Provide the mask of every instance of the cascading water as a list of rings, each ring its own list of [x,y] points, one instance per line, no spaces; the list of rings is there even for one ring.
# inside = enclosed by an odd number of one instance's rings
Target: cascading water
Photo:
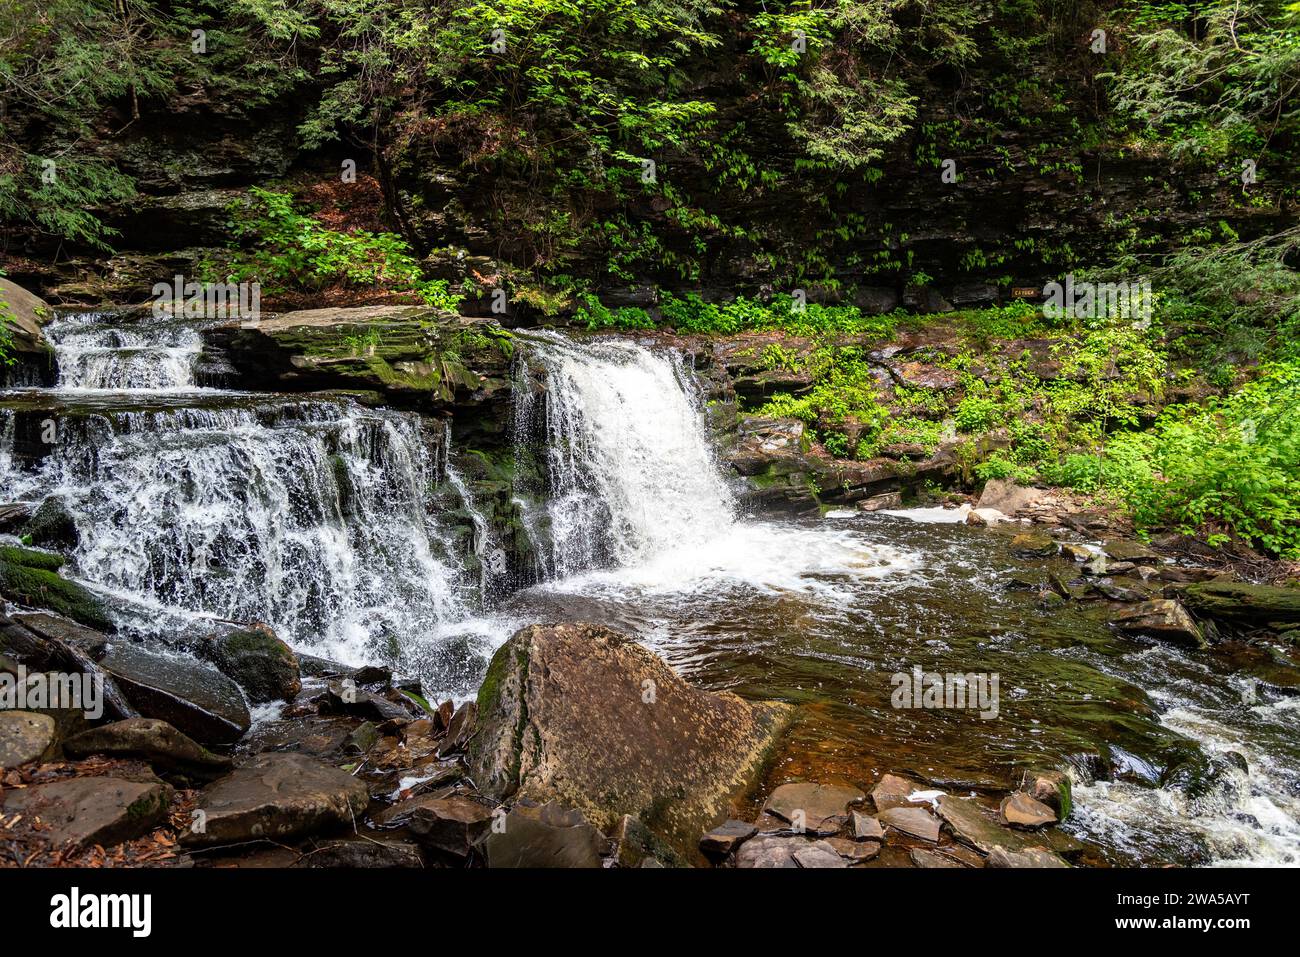
[[[195,387],[195,371],[203,341],[197,329],[173,322],[142,321],[127,326],[94,313],[60,318],[48,328],[59,366],[59,395],[72,397],[46,411],[0,410],[0,495],[37,502],[53,495],[72,516],[79,539],[70,556],[77,577],[116,597],[117,612],[134,632],[146,633],[197,627],[209,618],[266,622],[292,644],[347,661],[390,661],[416,672],[443,628],[466,617],[479,587],[459,567],[455,547],[432,502],[434,485],[449,476],[441,425],[428,426],[417,415],[363,408],[348,398],[261,396]],[[14,454],[23,415],[29,424],[57,424],[57,440]],[[476,516],[467,496],[463,507]]]
[[[346,401],[98,413],[66,418],[61,437],[35,473],[10,472],[4,483],[8,492],[54,491],[75,520],[80,541],[72,555],[79,577],[123,598],[150,608],[271,624],[284,638],[352,659],[387,658],[406,640],[430,635],[440,623],[464,615],[464,595],[447,556],[447,543],[427,504],[435,462],[418,421],[397,414],[365,411]]]
[[[176,391],[196,388],[195,367],[202,348],[202,337],[195,328],[172,320],[141,322],[129,326],[107,323],[105,314],[91,313],[61,317],[46,328],[47,337],[54,347],[59,369],[58,388],[71,390]]]
[[[185,324],[145,322],[127,326],[91,315],[63,319],[49,328],[60,366],[60,389],[11,391],[0,411],[0,496],[34,503],[57,497],[72,515],[80,539],[71,556],[73,574],[116,597],[123,625],[137,633],[193,633],[215,618],[266,622],[298,647],[355,663],[385,661],[421,678],[430,693],[473,694],[491,648],[521,624],[547,617],[591,617],[637,633],[704,684],[810,705],[782,758],[784,769],[812,780],[827,772],[853,779],[867,768],[919,768],[932,777],[965,782],[1079,754],[1131,752],[1158,761],[1170,746],[1217,756],[1220,773],[1199,790],[1129,780],[1080,780],[1069,829],[1118,861],[1295,863],[1300,858],[1293,698],[1276,689],[1252,704],[1200,655],[1115,635],[1095,613],[1073,603],[1045,614],[1026,593],[1006,591],[1001,571],[1027,573],[1001,539],[961,525],[925,526],[882,514],[742,520],[713,455],[699,398],[681,356],[616,339],[576,342],[552,333],[522,332],[516,393],[517,474],[539,476],[516,487],[516,502],[538,552],[540,585],[504,599],[487,617],[474,617],[505,569],[503,549],[451,461],[450,431],[414,415],[364,408],[348,398],[258,395],[196,388],[202,338]],[[955,713],[900,711],[890,703],[890,673],[912,668],[1002,673],[1001,720],[987,724]],[[464,569],[452,513],[472,525],[473,574]],[[1160,717],[1134,714],[1135,685],[1150,694]],[[50,421],[57,425],[57,442],[36,437]]]
[[[541,431],[548,482],[542,507],[549,532],[548,576],[565,577],[594,567],[635,565],[667,551],[724,534],[734,522],[734,499],[720,476],[696,398],[679,357],[669,352],[656,352],[624,340],[602,340],[579,344],[556,334],[530,333],[516,388],[517,431],[522,442]]]

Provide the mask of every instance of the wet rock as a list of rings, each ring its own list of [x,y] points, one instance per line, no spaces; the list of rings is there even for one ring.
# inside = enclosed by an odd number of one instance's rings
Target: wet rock
[[[1188,585],[1183,591],[1184,601],[1199,614],[1239,624],[1276,627],[1284,623],[1300,623],[1300,587],[1267,586],[1233,582],[1206,582]]]
[[[0,712],[0,770],[4,770],[34,761],[46,759],[53,751],[56,741],[56,723],[50,716],[26,711],[9,710]]]
[[[1143,562],[1158,562],[1160,558],[1159,554],[1153,551],[1150,547],[1134,541],[1122,539],[1115,539],[1104,543],[1103,550],[1108,557],[1116,561],[1136,563]]]
[[[266,626],[236,630],[215,636],[205,644],[204,649],[217,668],[243,688],[250,702],[258,704],[279,700],[292,701],[301,690],[299,664],[294,652]]]
[[[965,868],[965,865],[954,858],[928,849],[914,847],[909,850],[909,856],[914,866],[926,869]]]
[[[621,820],[613,835],[616,850],[614,860],[619,867],[634,868],[649,866],[663,866],[680,867],[689,866],[676,852],[656,836],[637,819],[626,814]]]
[[[28,290],[0,276],[0,298],[12,339],[12,350],[18,353],[43,358],[52,355],[52,351],[43,333],[43,326],[54,318],[53,309],[43,300]]]
[[[1011,550],[1016,556],[1024,558],[1043,558],[1050,557],[1056,554],[1058,550],[1057,542],[1051,536],[1036,532],[1026,532],[1015,535],[1011,542]]]
[[[1170,599],[1155,599],[1142,602],[1120,611],[1112,618],[1112,622],[1119,631],[1130,634],[1144,634],[1157,638],[1203,648],[1207,643],[1201,629],[1178,601]]]
[[[1086,563],[1092,561],[1095,557],[1091,550],[1084,546],[1076,543],[1066,542],[1060,543],[1060,551],[1062,556],[1079,563]]]
[[[733,852],[743,843],[757,834],[757,827],[751,823],[735,820],[729,820],[703,835],[700,842],[700,849],[706,853],[718,856],[725,856]]]
[[[203,815],[183,837],[183,843],[199,846],[228,844],[261,839],[282,841],[337,827],[351,826],[365,811],[370,799],[364,784],[345,772],[303,755],[287,753],[260,754],[227,776],[201,791],[196,805]]]
[[[1041,847],[1027,847],[1018,851],[1011,851],[997,846],[988,854],[987,866],[993,868],[1064,868],[1070,866],[1066,861],[1051,851]]]
[[[380,839],[366,837],[334,840],[323,842],[304,854],[293,866],[303,868],[420,869],[424,867],[423,858],[418,845],[407,841]]]
[[[849,819],[849,805],[863,801],[866,795],[857,788],[809,783],[793,783],[782,785],[775,789],[764,805],[764,810],[790,823],[797,829],[801,827],[807,834],[836,834]]]
[[[1057,819],[1063,821],[1069,816],[1072,808],[1072,797],[1071,780],[1067,774],[1058,770],[1028,770],[1022,775],[1020,789],[1055,812]]]
[[[881,823],[914,837],[931,842],[938,842],[940,834],[940,822],[926,808],[916,807],[892,807],[880,813],[879,818]]]
[[[315,699],[322,713],[345,714],[379,723],[390,722],[407,722],[416,718],[406,703],[399,703],[362,687],[351,678],[346,678],[341,681],[330,682],[323,693]],[[402,698],[402,702],[409,700]]]
[[[64,741],[63,749],[69,757],[80,758],[95,754],[143,759],[162,772],[174,774],[190,781],[210,781],[227,773],[232,767],[231,759],[208,751],[165,721],[152,718],[132,718],[89,729]]]
[[[909,795],[923,788],[920,784],[892,774],[885,774],[871,791],[871,796],[877,812],[882,812],[890,808],[914,806],[914,802],[909,800]]]
[[[1146,586],[1139,581],[1129,578],[1114,579],[1108,578],[1102,578],[1092,584],[1092,588],[1105,598],[1111,601],[1125,603],[1135,603],[1149,600],[1156,594],[1154,590]]]
[[[439,795],[435,794],[415,798],[397,805],[375,819],[380,824],[402,823],[420,844],[462,858],[467,857],[471,849],[488,830],[493,819],[493,808],[462,794]]]
[[[61,556],[13,546],[0,546],[0,595],[17,604],[35,608],[44,608],[100,631],[112,631],[114,627],[107,610],[99,598],[80,585],[59,576],[58,571],[65,563]]]
[[[805,843],[794,851],[792,856],[798,867],[806,869],[833,869],[846,868],[849,864],[838,852],[835,847],[824,840],[820,840],[810,843]]]
[[[1053,809],[1023,792],[1016,792],[1002,799],[999,810],[1001,821],[1009,826],[1027,829],[1035,829],[1057,822],[1057,816]]]
[[[772,869],[777,868],[795,868],[799,866],[794,857],[795,852],[808,843],[803,838],[759,835],[742,844],[736,854],[736,868]]]
[[[990,479],[986,484],[976,505],[977,509],[993,509],[1009,517],[1014,517],[1022,510],[1034,505],[1041,499],[1043,494],[1041,490],[1023,487],[1011,479]]]
[[[1030,847],[1041,847],[1042,840],[1036,837],[1032,838],[1002,826],[990,814],[972,800],[947,795],[939,799],[938,813],[957,837],[988,855],[995,849],[1018,853]]]
[[[349,734],[343,749],[349,753],[364,754],[373,747],[380,737],[378,728],[373,722],[365,721]]]
[[[447,730],[438,746],[437,754],[441,758],[463,751],[474,733],[477,723],[477,706],[475,702],[471,701],[462,704],[455,712],[447,724]]]
[[[35,511],[34,505],[27,502],[12,502],[0,504],[0,533],[17,533]]]
[[[612,829],[624,814],[631,814],[683,850],[695,846],[704,822],[719,818],[732,795],[752,784],[767,752],[789,718],[789,706],[778,704],[750,704],[731,694],[714,694],[691,687],[657,657],[634,641],[602,627],[583,623],[523,628],[496,652],[478,695],[479,729],[469,745],[471,777],[480,789],[498,800],[511,794],[538,801],[553,799],[583,811],[594,824]]]
[[[599,832],[577,809],[564,809],[553,802],[538,806],[516,804],[505,817],[502,828],[492,830],[481,845],[489,868],[595,868],[601,866],[600,854],[606,843]]]
[[[79,544],[79,535],[74,517],[68,510],[63,500],[55,496],[50,496],[44,500],[21,530],[20,535],[27,543],[40,548],[48,548],[60,551],[71,551]]]
[[[828,845],[844,858],[853,863],[862,863],[874,859],[880,852],[881,844],[873,841],[860,842],[838,837],[830,837],[821,842]]]
[[[981,527],[996,525],[1008,521],[1010,517],[998,510],[990,508],[975,508],[968,513],[965,520],[967,525]]]
[[[869,840],[874,841],[884,841],[884,831],[878,819],[866,814],[854,810],[851,814],[852,829],[855,839],[859,841]]]
[[[902,493],[898,491],[892,491],[871,496],[860,501],[857,506],[859,510],[866,512],[873,512],[886,509],[898,509],[902,507],[903,503]]]
[[[18,813],[37,816],[52,829],[44,833],[56,847],[71,843],[78,847],[97,845],[107,847],[142,836],[163,823],[174,793],[170,787],[160,782],[139,782],[110,777],[82,777],[55,781],[22,789],[11,789],[0,794],[0,803],[6,816]]]
[[[98,661],[99,666],[111,676],[132,706],[143,716],[161,719],[197,741],[206,744],[229,744],[239,740],[251,725],[251,717],[238,687],[213,666],[202,662],[154,653],[124,642],[115,642]]]

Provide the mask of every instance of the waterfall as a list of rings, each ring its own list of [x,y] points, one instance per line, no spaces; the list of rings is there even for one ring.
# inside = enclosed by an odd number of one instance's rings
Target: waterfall
[[[546,488],[528,490],[536,503],[525,516],[525,524],[539,541],[543,524],[548,538],[546,575],[560,578],[598,566],[638,564],[674,548],[701,543],[727,532],[734,523],[734,500],[716,465],[699,401],[679,354],[651,349],[626,340],[596,340],[579,344],[552,333],[531,333],[525,337],[515,385],[517,449],[541,442]]]
[[[56,493],[75,520],[80,540],[71,556],[79,577],[126,600],[159,609],[271,624],[285,639],[357,659],[393,659],[404,642],[429,636],[439,624],[465,614],[465,587],[449,557],[449,540],[428,506],[437,450],[417,417],[362,409],[349,401],[286,401],[248,406],[105,412],[67,418],[58,441],[33,476],[10,465],[0,489],[13,495],[39,487]]]
[[[97,312],[60,317],[46,328],[46,335],[54,348],[59,372],[58,388],[74,390],[172,391],[195,388],[195,366],[202,348],[202,338],[197,329],[172,320],[136,322],[129,327],[107,323],[108,316]]]

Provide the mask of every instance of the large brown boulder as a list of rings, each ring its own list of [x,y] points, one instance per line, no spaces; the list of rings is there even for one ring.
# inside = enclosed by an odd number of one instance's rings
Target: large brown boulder
[[[609,833],[627,813],[680,848],[693,847],[703,829],[723,817],[731,797],[753,784],[768,752],[789,719],[790,706],[778,703],[749,703],[730,693],[715,694],[689,686],[655,655],[626,636],[593,624],[532,625],[517,632],[494,656],[478,696],[479,725],[468,752],[475,785],[498,800],[513,797],[579,808],[592,823]]]
[[[0,277],[0,316],[4,317],[12,335],[14,351],[22,353],[46,354],[50,348],[41,328],[53,318],[52,308],[36,295],[6,279]]]

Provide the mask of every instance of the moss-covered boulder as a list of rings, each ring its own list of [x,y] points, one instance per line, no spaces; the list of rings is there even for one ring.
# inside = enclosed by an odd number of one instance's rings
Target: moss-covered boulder
[[[22,528],[21,535],[25,541],[38,547],[68,550],[75,548],[79,541],[79,534],[74,517],[60,498],[52,496],[43,501]]]
[[[532,625],[516,633],[495,655],[478,696],[479,726],[469,749],[470,774],[478,787],[498,800],[512,797],[580,809],[594,825],[611,832],[628,813],[678,847],[692,850],[702,830],[723,817],[731,797],[751,786],[790,714],[790,706],[778,703],[749,703],[730,693],[715,694],[687,685],[661,659],[630,638],[593,624]]]
[[[104,604],[83,586],[63,578],[57,573],[65,561],[60,555],[12,546],[2,546],[0,550],[0,595],[17,604],[35,608],[47,608],[87,626],[103,631],[113,631],[114,625]]]
[[[278,700],[291,701],[301,690],[300,666],[294,652],[267,627],[249,627],[214,636],[205,644],[204,650],[209,658],[223,674],[235,681],[244,691],[251,703],[258,704]]]
[[[1205,582],[1188,585],[1183,592],[1183,598],[1188,607],[1198,615],[1221,620],[1238,625],[1268,627],[1280,631],[1300,623],[1300,588],[1271,586],[1228,582]]]

